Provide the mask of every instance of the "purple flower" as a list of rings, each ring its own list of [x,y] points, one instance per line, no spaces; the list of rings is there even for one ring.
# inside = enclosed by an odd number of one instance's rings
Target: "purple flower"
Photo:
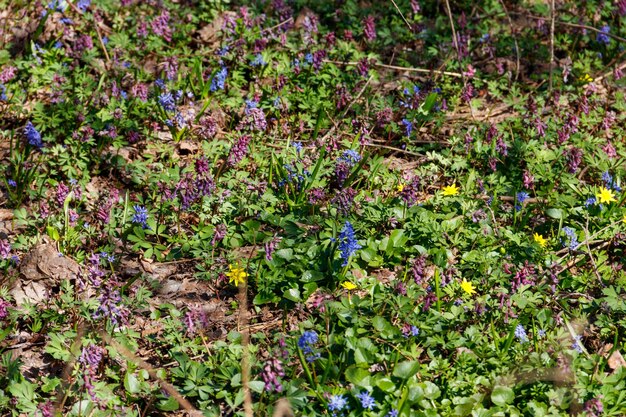
[[[265,383],[265,390],[268,392],[272,392],[274,391],[279,392],[283,392],[283,386],[278,379],[285,376],[281,360],[276,357],[271,357],[273,358],[268,359],[263,367],[261,374],[262,379]]]
[[[159,16],[154,19],[151,23],[151,27],[154,34],[158,36],[162,36],[167,42],[171,41],[172,34],[172,30],[169,26],[169,22],[170,16],[168,11],[163,10]]]
[[[78,2],[76,4],[77,8],[83,12],[85,12],[90,5],[91,4],[91,0],[78,0]]]
[[[13,306],[10,303],[2,298],[0,298],[0,320],[3,320],[7,318],[9,313],[8,308]]]
[[[228,166],[234,166],[238,163],[247,155],[248,151],[248,146],[252,138],[248,135],[243,135],[232,145],[228,158]]]
[[[24,129],[24,133],[30,145],[40,149],[43,147],[43,144],[41,136],[39,132],[29,120],[26,125]]]
[[[362,24],[364,28],[364,35],[366,40],[370,42],[374,40],[377,37],[375,25],[375,20],[374,16],[368,16],[362,20]]]

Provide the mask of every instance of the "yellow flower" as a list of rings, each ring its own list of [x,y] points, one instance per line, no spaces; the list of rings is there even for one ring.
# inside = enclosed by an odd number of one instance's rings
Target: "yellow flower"
[[[541,235],[537,233],[534,233],[533,237],[535,242],[539,244],[542,248],[545,248],[547,246],[548,240],[546,239]]]
[[[398,192],[402,192],[405,186],[404,184],[400,183],[397,186],[397,190]]]
[[[465,280],[467,279],[464,278],[460,285],[463,291],[469,295],[471,296],[472,295],[476,293],[476,291],[472,283]]]
[[[341,284],[341,286],[344,288],[349,291],[351,291],[357,288],[357,285],[349,281],[346,281]]]
[[[240,268],[238,263],[235,265],[229,265],[229,271],[226,275],[229,279],[229,283],[234,283],[235,286],[239,286],[240,284],[245,283],[246,278],[248,275],[243,268]]]
[[[600,203],[607,203],[616,202],[615,196],[612,191],[604,187],[600,187],[600,192],[596,194],[597,201]]]
[[[458,194],[459,192],[459,188],[455,185],[457,184],[453,184],[450,186],[446,186],[442,188],[444,197],[445,196],[453,196]]]
[[[589,83],[593,81],[593,79],[589,74],[585,74],[584,76],[579,77],[579,80],[584,82]]]
[[[622,220],[625,224],[626,222],[626,214],[625,214]]]

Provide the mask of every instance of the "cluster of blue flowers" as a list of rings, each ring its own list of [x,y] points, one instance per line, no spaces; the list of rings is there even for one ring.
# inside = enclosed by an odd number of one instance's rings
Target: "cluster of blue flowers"
[[[262,55],[263,54],[258,53],[253,60],[250,61],[250,66],[256,67],[257,66],[264,66],[267,64]]]
[[[334,395],[330,397],[328,405],[328,410],[332,412],[334,416],[338,411],[340,411],[347,407],[347,399],[342,395]]]
[[[361,156],[356,151],[352,150],[345,150],[342,154],[338,159],[338,162],[342,162],[348,164],[346,165],[352,166],[356,165],[361,159]]]
[[[302,351],[305,355],[307,362],[312,362],[319,358],[320,356],[319,352],[315,352],[314,346],[318,341],[318,334],[314,331],[305,331],[299,339],[297,343],[298,346]]]
[[[527,192],[521,191],[516,194],[516,201],[515,210],[519,212],[522,208],[525,201],[529,198],[529,194]]]
[[[413,130],[413,123],[407,119],[406,118],[401,121],[405,128],[405,132],[407,137],[411,137],[410,136]]]
[[[141,225],[143,229],[149,229],[149,227],[147,223],[148,216],[148,212],[146,208],[138,205],[135,205],[133,208],[135,212],[130,220],[134,223]]]
[[[518,324],[515,330],[515,336],[519,341],[521,344],[525,343],[528,341],[528,337],[526,332],[522,324]]]
[[[362,392],[356,395],[356,398],[360,400],[361,404],[361,406],[365,409],[371,410],[376,406],[376,402],[369,392],[365,391]]]
[[[218,90],[223,90],[225,87],[225,81],[228,74],[228,71],[226,67],[222,67],[215,75],[212,80],[211,82],[210,91],[214,92]]]
[[[563,247],[567,247],[571,250],[575,250],[576,248],[579,244],[575,230],[569,227],[563,227],[563,229],[562,229],[566,236],[566,238],[562,241]]]
[[[604,183],[606,189],[611,189],[617,192],[621,192],[622,188],[618,185],[613,176],[607,171],[606,171],[602,174],[601,178]]]
[[[43,145],[41,135],[29,120],[26,125],[24,131],[27,140],[30,145],[40,149]]]
[[[343,261],[342,266],[347,266],[349,259],[357,250],[361,248],[357,241],[353,227],[349,221],[346,221],[342,230],[339,235],[339,249],[341,253],[341,258]]]
[[[597,42],[607,45],[611,42],[611,38],[607,35],[610,31],[610,26],[606,25],[601,28],[599,33],[598,33],[596,38]]]

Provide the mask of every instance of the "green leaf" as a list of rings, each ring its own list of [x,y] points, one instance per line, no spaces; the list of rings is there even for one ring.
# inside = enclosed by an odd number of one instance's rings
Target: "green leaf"
[[[283,297],[294,302],[298,302],[302,301],[301,299],[300,290],[296,288],[292,288],[287,290],[283,293]]]
[[[166,411],[174,411],[179,409],[179,405],[175,398],[173,397],[167,397],[169,398],[159,401],[156,406],[159,410]]]
[[[140,382],[136,376],[132,373],[127,372],[124,379],[124,387],[126,391],[132,394],[136,394],[140,392]]]
[[[369,370],[352,365],[346,369],[345,374],[347,380],[357,386],[365,388],[371,388],[370,375]]]
[[[403,379],[407,379],[411,377],[417,373],[420,369],[420,365],[418,361],[404,361],[398,363],[394,368],[393,372],[393,376]]]
[[[546,211],[546,215],[552,218],[557,219],[562,219],[563,217],[563,212],[561,209],[551,208]]]
[[[503,406],[509,404],[513,402],[515,396],[513,391],[511,388],[504,386],[495,386],[491,395],[491,399],[493,403],[499,406]]]

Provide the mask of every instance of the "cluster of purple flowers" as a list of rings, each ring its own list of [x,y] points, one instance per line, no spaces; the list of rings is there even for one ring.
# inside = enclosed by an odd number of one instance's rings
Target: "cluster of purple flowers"
[[[407,337],[411,336],[415,337],[419,336],[420,332],[420,330],[417,326],[409,324],[410,323],[405,323],[402,328],[401,330],[403,334],[404,337]]]
[[[305,356],[307,362],[312,362],[320,357],[320,353],[315,351],[314,347],[318,340],[318,334],[314,331],[305,331],[302,336],[298,339],[297,346],[301,349]]]
[[[228,157],[228,166],[234,166],[240,162],[248,153],[248,146],[252,138],[251,136],[247,135],[241,135],[236,141],[231,148]]]
[[[155,35],[163,37],[166,41],[170,42],[172,37],[172,30],[169,24],[170,16],[168,10],[163,10],[160,15],[155,18],[151,23],[151,27],[152,31]]]
[[[375,20],[374,16],[366,16],[362,21],[364,36],[366,40],[366,41],[370,42],[376,39],[377,35],[376,33]]]
[[[339,244],[340,256],[343,261],[341,266],[346,266],[348,263],[350,258],[355,252],[361,248],[357,241],[353,227],[349,221],[346,221],[340,233],[338,238]]]
[[[207,313],[204,309],[200,308],[192,308],[187,311],[183,320],[184,326],[185,324],[187,334],[191,335],[195,335],[200,330],[208,328],[209,324],[209,318]]]
[[[85,387],[91,398],[95,402],[97,402],[96,392],[95,390],[94,383],[98,381],[98,369],[103,359],[106,352],[104,348],[92,344],[85,347],[83,347],[79,362],[83,367],[83,379]]]
[[[512,287],[513,291],[517,290],[520,286],[525,285],[535,285],[536,281],[536,273],[535,268],[527,259],[523,265],[518,271],[511,282]]]
[[[8,308],[12,307],[11,303],[10,303],[2,298],[0,298],[0,320],[3,320],[7,318],[9,313]]]
[[[413,176],[403,187],[399,194],[402,199],[407,205],[409,207],[411,207],[417,203],[418,197],[418,193],[421,187],[421,178],[417,176]]]
[[[263,367],[261,374],[262,379],[265,383],[265,390],[268,392],[283,392],[283,387],[279,378],[285,377],[282,361],[276,357],[272,357],[266,361]]]

